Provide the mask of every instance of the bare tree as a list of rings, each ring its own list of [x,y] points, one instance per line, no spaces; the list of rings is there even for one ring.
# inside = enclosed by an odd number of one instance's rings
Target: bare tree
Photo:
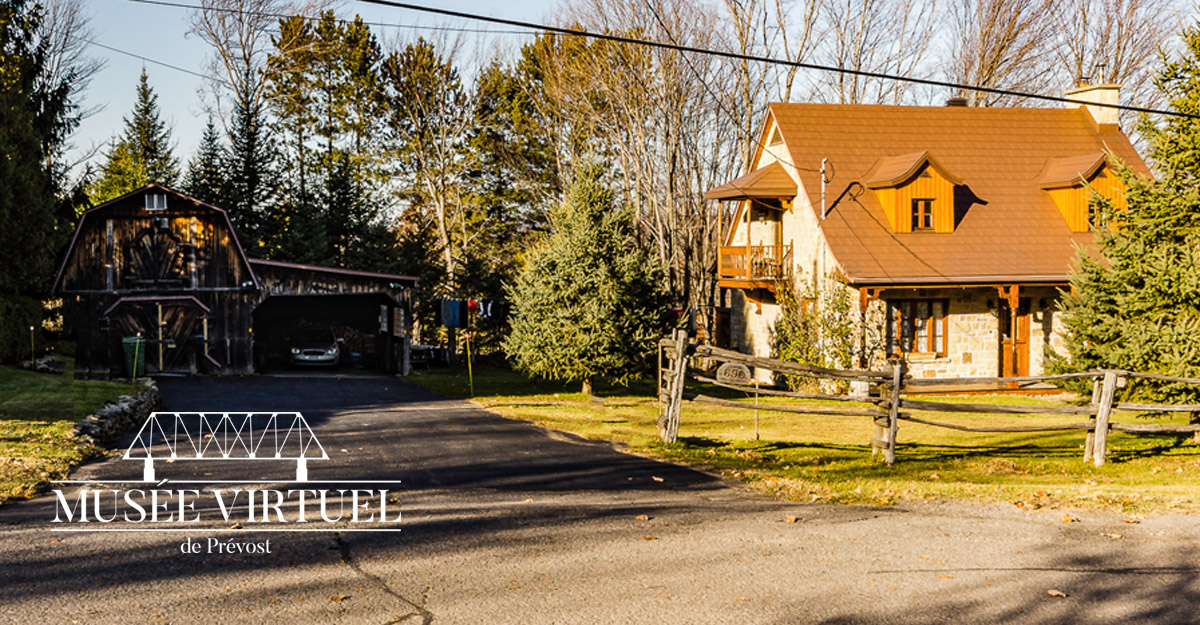
[[[809,61],[819,38],[816,31],[819,12],[823,0],[725,0],[724,6],[728,21],[728,42],[722,47],[744,55],[774,56],[797,62]],[[729,69],[735,78],[736,103],[728,106],[717,103],[728,118],[728,123],[738,129],[740,163],[746,168],[757,149],[758,134],[768,100],[790,101],[795,94],[795,80],[799,67],[782,67],[739,59],[729,61]]]
[[[47,57],[45,78],[49,84],[59,84],[70,76],[72,89],[76,94],[85,90],[94,76],[105,66],[105,60],[88,54],[89,39],[95,38],[84,0],[42,0],[43,15],[39,28],[39,36],[47,44]]]
[[[952,0],[950,9],[952,40],[949,61],[945,69],[948,79],[956,83],[979,87],[1034,93],[1046,93],[1054,83],[1053,60],[1053,20],[1049,18],[1053,0]],[[1027,99],[1021,97],[960,89],[953,95],[966,98],[971,106],[1007,106],[1023,104]]]
[[[828,0],[824,6],[822,21],[823,42],[817,51],[817,58],[824,64],[858,72],[883,73],[905,77],[911,77],[922,73],[928,51],[939,26],[936,0]],[[904,100],[909,84],[904,81],[875,78],[847,72],[822,74],[816,77],[814,97],[819,100],[852,103],[899,104]]]
[[[95,76],[106,64],[103,59],[89,54],[90,40],[94,39],[94,34],[84,0],[44,0],[41,4],[43,12],[38,34],[39,39],[45,42],[47,52],[45,73],[39,77],[49,85],[67,84],[70,90],[69,101],[78,104],[82,102],[82,94]],[[68,173],[78,165],[91,159],[101,148],[103,144],[95,143],[74,156],[73,160],[61,164]],[[79,119],[84,119],[102,110],[102,106],[82,107],[75,112]],[[69,136],[59,151],[64,154],[73,150]]]
[[[272,49],[271,32],[276,29],[280,18],[291,15],[311,16],[336,4],[335,0],[199,0],[199,7],[191,15],[190,33],[198,36],[213,49],[208,65],[209,83],[208,93],[211,97],[213,111],[228,131],[234,109],[262,110],[265,86],[263,72]]]
[[[1176,17],[1172,0],[1061,0],[1054,5],[1052,15],[1056,32],[1055,56],[1058,66],[1057,77],[1061,86],[1067,87],[1079,82],[1122,84],[1124,97],[1143,106],[1153,106],[1157,93],[1151,81],[1156,52],[1169,36]],[[1131,114],[1123,111],[1123,117]]]

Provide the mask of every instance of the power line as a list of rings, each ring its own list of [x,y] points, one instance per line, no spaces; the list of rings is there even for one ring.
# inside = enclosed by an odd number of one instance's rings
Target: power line
[[[214,7],[204,7],[192,4],[162,0],[128,0],[135,3],[193,10],[202,10],[265,17],[272,17],[280,19],[298,17],[311,21],[318,21],[320,17],[283,13],[277,13],[257,11],[236,8]],[[463,33],[476,34],[528,34],[526,30],[519,30],[476,29],[428,25],[363,21],[365,25],[382,27],[416,29]],[[349,20],[337,18],[339,22],[348,23]]]
[[[73,36],[79,40],[89,44],[150,63],[168,68],[207,80],[213,78],[204,74],[188,69],[124,50],[74,35]]]
[[[357,0],[360,2],[462,19],[493,23],[560,34],[635,45],[640,45],[688,53],[707,55],[730,59],[787,66],[816,71],[841,73],[861,77],[908,82],[930,86],[951,88],[1000,95],[1078,105],[1079,101],[1063,97],[1028,93],[1004,89],[966,85],[946,81],[899,76],[885,73],[851,69],[752,55],[682,45],[585,31],[447,9],[424,6],[390,0]],[[1087,103],[1096,106],[1134,112],[1200,119],[1200,115],[1119,104]]]

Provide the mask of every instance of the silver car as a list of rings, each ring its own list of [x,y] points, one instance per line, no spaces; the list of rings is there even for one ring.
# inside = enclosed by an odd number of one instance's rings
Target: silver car
[[[332,331],[326,328],[309,327],[300,329],[289,342],[290,348],[290,360],[293,365],[312,365],[337,367],[340,362],[340,344],[342,340],[335,337]]]

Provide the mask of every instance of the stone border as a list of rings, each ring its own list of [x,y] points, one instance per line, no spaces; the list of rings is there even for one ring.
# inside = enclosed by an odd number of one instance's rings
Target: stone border
[[[89,414],[78,422],[74,431],[75,437],[86,443],[101,444],[114,440],[133,425],[143,423],[148,416],[162,404],[162,396],[154,380],[146,380],[142,391],[134,395],[120,396],[116,402],[109,402],[97,412]]]

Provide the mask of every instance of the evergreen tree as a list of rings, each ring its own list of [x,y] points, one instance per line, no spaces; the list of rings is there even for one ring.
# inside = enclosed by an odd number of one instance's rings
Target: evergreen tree
[[[71,192],[63,190],[62,169],[56,162],[68,133],[78,122],[76,108],[70,101],[72,74],[55,81],[47,66],[47,41],[36,38],[41,17],[38,7],[23,0],[0,1],[0,225],[0,357],[0,361],[29,356],[29,326],[41,327],[42,313],[40,299],[50,287],[55,254],[72,230]]]
[[[256,255],[263,246],[263,239],[270,234],[264,230],[266,218],[273,209],[277,188],[273,180],[274,176],[275,154],[272,138],[266,124],[266,113],[259,104],[238,102],[235,106],[233,123],[229,131],[230,147],[227,162],[228,182],[224,196],[225,208],[247,251]]]
[[[1187,377],[1200,377],[1200,126],[1194,118],[1171,117],[1158,124],[1143,118],[1140,130],[1148,141],[1150,155],[1160,174],[1158,181],[1139,177],[1123,167],[1119,175],[1127,186],[1127,209],[1115,210],[1111,202],[1094,196],[1094,229],[1098,230],[1099,258],[1081,252],[1072,282],[1072,293],[1064,295],[1064,321],[1068,330],[1066,359],[1056,357],[1053,370],[1084,370],[1092,368],[1112,368]],[[1200,113],[1200,27],[1192,25],[1182,32],[1183,52],[1177,60],[1166,56],[1155,83],[1173,110],[1194,115]],[[1194,387],[1140,381],[1128,392],[1152,401],[1200,400]]]
[[[227,183],[224,172],[228,157],[212,117],[210,115],[195,155],[189,164],[184,184],[184,191],[196,199],[223,208]]]
[[[590,393],[593,378],[604,375],[623,381],[640,374],[664,328],[665,296],[661,289],[661,269],[649,255],[635,246],[629,209],[616,207],[612,192],[602,185],[599,167],[592,166],[581,169],[564,203],[550,212],[551,234],[530,252],[527,265],[507,292],[517,312],[504,348],[518,369],[528,374],[554,379],[582,380],[584,393]]]
[[[171,131],[160,117],[157,96],[149,84],[147,72],[143,69],[139,79],[136,103],[130,116],[124,118],[124,129],[122,135],[112,143],[99,172],[99,176],[88,191],[93,202],[100,203],[134,190],[152,182],[173,187],[179,176],[179,163],[172,153]]]

